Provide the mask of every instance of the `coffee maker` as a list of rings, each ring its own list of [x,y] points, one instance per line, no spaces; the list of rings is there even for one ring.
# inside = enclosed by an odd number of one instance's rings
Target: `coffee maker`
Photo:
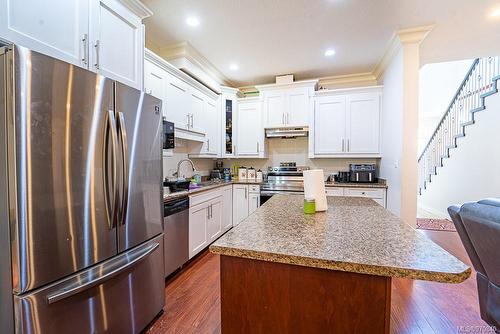
[[[218,160],[216,161],[215,162],[215,166],[213,170],[211,171],[210,175],[210,179],[213,180],[221,180],[224,178],[223,173],[223,162],[224,161]]]

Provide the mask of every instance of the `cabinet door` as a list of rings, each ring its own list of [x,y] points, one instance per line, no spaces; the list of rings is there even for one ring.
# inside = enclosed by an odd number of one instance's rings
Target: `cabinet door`
[[[248,217],[248,189],[247,185],[233,185],[233,226],[235,226]]]
[[[286,126],[309,126],[309,113],[311,106],[311,100],[309,96],[309,88],[301,88],[299,89],[292,89],[286,92],[286,114],[285,116]]]
[[[117,0],[90,0],[91,5],[90,22],[90,41],[92,42],[90,56],[92,69],[106,76],[138,89],[142,89],[143,77],[144,33],[144,28],[140,18],[135,15]]]
[[[325,191],[327,197],[344,196],[344,192],[343,188],[339,187],[326,187]]]
[[[316,99],[314,118],[315,116],[314,125],[315,134],[314,132],[314,152],[319,155],[324,154],[336,154],[345,152],[346,122],[346,108],[345,97],[321,97]]]
[[[230,187],[227,187],[223,188],[222,193],[223,200],[222,203],[222,217],[223,231],[226,231],[230,229],[233,225],[233,198],[232,194],[233,190],[231,185]]]
[[[205,125],[206,139],[204,143],[202,152],[207,154],[216,156],[219,152],[219,144],[218,137],[219,133],[218,122],[217,103],[209,98],[206,102],[204,114],[205,121]]]
[[[190,130],[202,134],[206,133],[205,124],[203,124],[205,119],[204,111],[205,107],[205,98],[203,94],[197,90],[191,88],[189,96],[190,101],[189,105],[190,119]]]
[[[380,152],[380,94],[355,94],[347,97],[347,136],[348,140],[346,144],[346,151],[350,153],[371,153],[375,154]]]
[[[238,156],[258,156],[263,147],[262,139],[264,130],[261,124],[261,117],[260,104],[259,102],[243,103],[239,102],[237,115],[238,119],[237,128],[238,133],[237,152],[236,152]]]
[[[88,0],[74,0],[70,1],[52,0],[0,0],[0,37],[9,41],[75,65],[88,68],[88,34],[89,26],[88,17],[89,13]]]
[[[208,216],[208,208],[207,203],[203,203],[189,208],[189,258],[191,258],[199,252],[208,245],[208,240],[207,238],[208,234],[207,230]]]
[[[249,215],[253,213],[256,209],[257,210],[260,205],[260,194],[258,193],[251,193],[249,194],[248,207]]]
[[[222,124],[223,128],[222,134],[223,146],[222,144],[223,153],[223,157],[234,157],[235,153],[236,137],[236,132],[234,127],[236,120],[235,118],[237,106],[237,99],[233,96],[223,95],[221,105],[222,103]]]
[[[280,90],[281,91],[274,91],[266,92],[264,96],[264,108],[265,120],[264,125],[266,128],[281,127],[285,126],[285,96],[284,92]]]
[[[222,233],[223,217],[222,209],[223,205],[222,202],[223,200],[221,196],[209,202],[209,216],[207,232],[208,232],[207,238],[210,243],[216,240]]]
[[[166,80],[167,72],[163,69],[155,64],[145,59],[144,72],[144,91],[162,100],[165,100],[166,90]]]
[[[188,116],[187,106],[189,102],[189,96],[188,87],[186,83],[172,75],[168,74],[167,76],[166,91],[166,100],[165,115],[168,121],[173,122],[176,128],[185,130],[189,129]]]

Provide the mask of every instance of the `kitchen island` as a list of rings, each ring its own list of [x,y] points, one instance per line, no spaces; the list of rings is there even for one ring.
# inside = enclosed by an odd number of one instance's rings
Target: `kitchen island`
[[[353,197],[328,197],[328,211],[309,215],[302,214],[303,196],[274,196],[244,221],[213,244],[210,248],[211,252],[220,254],[222,331],[227,333],[282,332],[384,333],[389,333],[391,294],[391,277],[398,277],[449,283],[459,283],[470,277],[471,269],[416,230],[370,199]]]

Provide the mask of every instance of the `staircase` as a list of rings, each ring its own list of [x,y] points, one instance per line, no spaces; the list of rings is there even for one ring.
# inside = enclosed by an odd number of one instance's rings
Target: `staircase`
[[[474,61],[457,91],[450,104],[418,160],[419,185],[418,192],[421,196],[423,191],[437,173],[439,167],[443,167],[443,160],[450,157],[450,150],[457,148],[457,139],[465,136],[467,127],[474,124],[474,113],[485,109],[485,98],[498,92],[498,82],[500,79],[500,57],[496,57],[478,58]]]

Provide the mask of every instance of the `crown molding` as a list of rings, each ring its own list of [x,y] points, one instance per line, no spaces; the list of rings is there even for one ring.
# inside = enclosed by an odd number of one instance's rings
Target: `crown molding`
[[[219,84],[229,86],[234,86],[234,83],[232,82],[226,77],[209,61],[194,48],[190,43],[185,41],[170,45],[164,47],[160,47],[159,52],[162,57],[168,60],[178,59],[181,58],[185,58],[205,72],[219,83]]]
[[[404,44],[420,44],[432,30],[434,27],[434,25],[427,25],[412,28],[402,29],[395,31],[390,40],[385,52],[383,56],[372,72],[376,79],[380,79],[388,65],[396,54],[397,54]]]
[[[318,85],[321,86],[340,85],[353,84],[371,82],[375,85],[377,84],[377,79],[372,72],[364,72],[352,74],[342,75],[323,77],[319,78],[319,82]]]
[[[140,1],[138,0],[119,0],[120,4],[121,3],[130,10],[136,15],[140,17],[141,19],[142,20],[153,15],[153,11],[150,9]]]

